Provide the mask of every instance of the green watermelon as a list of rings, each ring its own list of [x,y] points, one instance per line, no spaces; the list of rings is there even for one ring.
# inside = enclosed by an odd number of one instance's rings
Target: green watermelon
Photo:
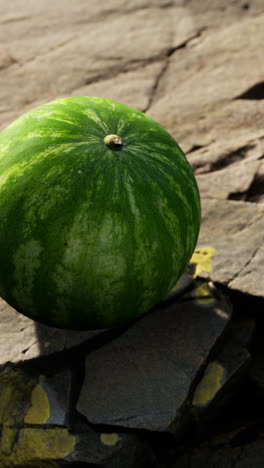
[[[86,329],[111,327],[133,320],[152,308],[170,291],[185,269],[196,245],[200,223],[200,197],[193,172],[184,154],[171,135],[159,124],[143,113],[114,101],[95,97],[72,97],[56,100],[38,107],[21,116],[0,133],[0,295],[16,310],[38,322],[61,328]]]

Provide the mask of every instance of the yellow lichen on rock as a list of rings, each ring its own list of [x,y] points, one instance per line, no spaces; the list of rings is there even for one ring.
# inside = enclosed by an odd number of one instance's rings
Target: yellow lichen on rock
[[[200,284],[199,284],[195,291],[196,302],[203,305],[215,303],[215,299],[209,286],[207,282],[205,281],[204,281]]]
[[[206,246],[208,247],[199,248],[195,249],[190,261],[191,264],[195,264],[195,271],[193,276],[195,277],[199,276],[202,272],[210,272],[212,267],[212,258],[214,257],[215,253],[215,249],[212,247]]]
[[[2,433],[2,436],[0,448],[0,460],[3,465],[0,466],[13,467],[22,465],[27,466],[32,466],[32,463],[37,462],[36,466],[40,467],[40,463],[46,461],[48,462],[65,457],[73,452],[75,447],[76,437],[68,432],[67,428],[56,427],[52,428],[39,427],[41,428],[25,427],[20,429],[4,426]]]
[[[215,396],[218,391],[221,387],[225,374],[225,370],[221,364],[215,361],[209,363],[206,369],[202,379],[197,386],[194,394],[192,404],[195,406],[203,406],[209,403]]]
[[[15,443],[16,437],[18,430],[10,427],[11,426],[5,425],[2,427],[2,431],[0,443],[0,460],[1,462],[7,457],[8,459],[12,452]]]
[[[19,424],[23,422],[24,415],[27,408],[27,400],[29,401],[30,394],[36,382],[34,379],[27,379],[19,369],[14,369],[10,370],[6,369],[0,374],[0,425],[8,424],[7,425]]]
[[[52,461],[64,457],[70,454],[74,451],[76,437],[70,434],[66,427],[56,427],[52,428],[44,426],[50,415],[50,406],[48,397],[42,385],[43,376],[40,376],[39,383],[35,378],[30,378],[19,369],[5,369],[0,375],[0,422],[1,426],[0,453],[0,466],[8,467],[25,466],[38,467],[45,466],[54,467],[58,466]],[[40,424],[39,428],[23,426],[25,424]]]
[[[102,433],[100,438],[102,443],[105,445],[112,446],[116,445],[116,443],[122,438],[116,433]]]
[[[19,437],[13,457],[12,456],[14,462],[24,463],[34,459],[45,460],[52,460],[65,457],[73,452],[74,450],[76,438],[68,432],[67,428],[56,427],[52,428],[46,428],[42,427],[38,428],[28,427],[23,427],[19,433]]]
[[[24,423],[31,424],[45,424],[50,416],[50,406],[48,396],[43,387],[38,383],[33,390],[31,396],[31,405],[29,409],[24,418]]]

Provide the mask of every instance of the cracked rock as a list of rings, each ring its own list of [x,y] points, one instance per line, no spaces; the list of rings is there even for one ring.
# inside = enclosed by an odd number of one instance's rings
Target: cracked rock
[[[86,417],[89,422],[95,424],[104,424],[129,428],[142,428],[154,431],[169,431],[173,425],[177,424],[181,417],[181,411],[197,373],[222,334],[230,317],[230,307],[224,297],[217,298],[212,296],[206,303],[198,297],[188,299],[184,302],[174,302],[157,308],[130,327],[123,335],[96,351],[89,354],[86,359],[85,378],[77,406],[77,410]]]
[[[211,421],[229,399],[230,400],[238,391],[242,384],[249,367],[250,357],[247,347],[250,343],[254,331],[255,321],[248,319],[243,319],[236,317],[230,323],[226,338],[221,350],[215,354],[214,359],[209,361],[205,369],[202,377],[195,389],[192,402],[194,413],[203,420],[198,424],[204,424],[204,417],[208,423],[208,417]]]
[[[221,199],[226,199],[230,198],[235,194],[240,194],[245,196],[253,181],[260,165],[260,161],[248,160],[236,163],[229,167],[206,174],[197,175],[196,177],[201,197]]]
[[[61,39],[58,32],[58,21],[61,28],[61,15],[51,21],[46,18],[45,35],[49,37],[47,50],[43,51],[42,46],[43,37],[40,28],[30,29],[30,35],[27,34],[30,49],[34,43],[31,59],[20,57],[18,52],[22,53],[19,39],[10,40],[10,50],[16,52],[20,65],[10,72],[8,68],[2,71],[1,78],[0,101],[9,103],[9,111],[24,107],[30,103],[35,107],[35,103],[40,97],[44,100],[48,101],[55,98],[67,96],[87,83],[95,82],[102,77],[106,79],[135,67],[135,63],[139,64],[146,64],[155,59],[159,61],[166,56],[168,50],[181,44],[193,36],[196,29],[188,10],[184,8],[175,8],[169,16],[167,9],[151,7],[136,10],[130,14],[118,10],[118,14],[102,16],[93,22],[83,20],[83,11],[79,10],[79,18],[66,27],[65,38]],[[18,24],[23,28],[28,28],[28,22]],[[107,30],[107,45],[105,37],[101,29]],[[23,51],[27,49],[27,42],[23,41]],[[90,11],[86,9],[85,15]],[[20,93],[16,92],[19,87]]]
[[[253,160],[262,158],[264,153],[263,146],[263,138],[261,138],[244,140],[242,145],[240,138],[229,138],[228,141],[212,141],[209,145],[200,147],[198,145],[188,153],[188,160],[195,171],[195,175],[207,173],[228,167],[233,164],[248,159]]]
[[[150,448],[135,434],[128,434],[121,431],[115,432],[103,431],[97,432],[84,425],[81,433],[70,433],[66,425],[66,415],[69,405],[70,377],[69,369],[51,376],[37,375],[18,368],[6,366],[0,373],[0,461],[1,467],[31,467],[50,466],[61,466],[60,461],[67,464],[81,462],[90,463],[111,468],[147,467],[154,460],[154,456]],[[52,465],[56,460],[59,464]]]
[[[102,79],[82,87],[75,89],[71,94],[78,96],[82,95],[93,96],[98,96],[109,99],[115,100],[124,104],[135,108],[143,112],[148,106],[152,95],[156,77],[160,74],[164,66],[164,59],[144,66],[140,65],[136,70],[129,70],[123,73],[119,73],[115,76],[108,78]]]
[[[263,160],[262,160],[258,169],[254,180],[247,194],[246,200],[249,201],[253,202],[262,203],[264,202],[264,164]]]
[[[212,263],[212,268],[210,274],[211,281],[222,283],[233,289],[238,289],[243,292],[259,296],[263,296],[264,290],[264,264],[263,260],[264,230],[264,207],[260,204],[238,201],[214,199],[202,199],[202,218],[201,229],[198,241],[198,247],[210,246],[214,248],[215,254]]]
[[[264,43],[264,18],[262,14],[255,18],[246,19],[219,30],[212,34],[205,34],[195,46],[179,50],[170,57],[170,62],[165,75],[159,84],[154,102],[148,112],[150,116],[157,120],[172,133],[185,151],[189,151],[195,144],[201,146],[207,145],[213,142],[220,142],[219,151],[222,145],[228,145],[232,152],[232,141],[237,140],[242,145],[248,140],[263,136],[263,106],[260,100],[247,100],[235,98],[256,84],[263,81],[262,53],[259,47],[260,41]]]

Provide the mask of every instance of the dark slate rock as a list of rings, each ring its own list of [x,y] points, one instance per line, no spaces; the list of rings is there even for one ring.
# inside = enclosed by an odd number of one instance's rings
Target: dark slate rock
[[[31,404],[28,413],[26,414],[24,422],[27,424],[44,424],[61,426],[65,426],[70,404],[71,374],[69,369],[66,369],[50,377],[43,375],[39,375],[35,386],[32,390],[31,397]]]
[[[195,265],[191,263],[190,262],[186,269],[186,272],[182,275],[174,286],[168,294],[161,302],[165,303],[169,300],[177,296],[184,294],[189,288],[193,288],[195,287],[194,283]]]
[[[234,342],[235,341],[245,348],[249,347],[252,341],[255,331],[256,327],[256,323],[254,319],[249,317],[245,317],[241,316],[242,317],[236,317],[236,319],[231,322],[231,331]]]
[[[3,430],[5,426],[18,426],[23,424],[25,416],[30,406],[31,395],[33,390],[37,384],[38,380],[36,376],[28,374],[21,369],[13,368],[9,365],[8,365],[0,371],[0,425],[1,429],[0,434],[0,438],[3,434]],[[0,461],[1,457],[2,447],[0,442]]]
[[[261,317],[261,320],[258,320],[256,328],[256,335],[252,352],[252,362],[250,370],[250,377],[256,391],[256,395],[262,399],[264,395],[264,345],[263,334],[264,330],[263,317]],[[261,314],[263,314],[263,304],[261,307]]]
[[[69,410],[70,402],[71,378],[71,371],[67,369],[50,377],[43,376],[42,382],[41,383],[44,390],[45,391],[49,401],[50,411],[50,415],[45,424],[53,425],[57,425],[64,426],[67,424],[67,418]]]
[[[155,309],[139,320],[118,338],[87,356],[85,378],[77,406],[77,410],[86,417],[89,422],[96,424],[104,424],[122,426],[129,428],[142,428],[154,431],[163,431],[174,430],[172,426],[178,422],[181,416],[180,410],[189,394],[190,388],[201,366],[205,365],[209,353],[219,340],[228,322],[231,312],[229,303],[220,293],[217,298],[212,292],[210,297],[200,299],[199,295],[181,302],[174,301]]]
[[[244,447],[243,446],[242,453],[240,459],[235,462],[234,468],[262,468],[264,464],[264,438],[260,437],[254,442]]]
[[[193,403],[194,407],[198,407],[208,408],[212,404],[217,405],[217,409],[223,405],[223,402],[232,397],[234,393],[238,390],[241,380],[244,376],[250,360],[250,355],[248,351],[240,345],[230,342],[225,344],[224,348],[221,353],[217,356],[215,360],[209,362],[205,370],[202,378],[195,390],[193,398]],[[211,419],[214,415],[213,413],[210,415]]]
[[[70,455],[64,458],[64,461],[78,463],[83,462],[106,468],[151,468],[155,462],[155,457],[150,447],[144,442],[140,438],[137,434],[125,433],[121,431],[115,432],[97,432],[90,430],[84,433],[77,434],[75,448],[74,452]]]
[[[241,450],[237,448],[233,449],[222,447],[219,449],[214,451],[207,447],[201,447],[203,448],[194,450],[190,453],[186,453],[181,456],[176,462],[172,464],[169,468],[221,468],[239,468],[235,465],[237,457],[239,457]]]
[[[169,466],[169,468],[237,468],[263,468],[264,464],[264,439],[262,434],[261,436],[251,443],[243,445],[229,444],[220,447],[207,444],[183,454],[174,463]]]
[[[228,333],[221,349],[216,354],[214,359],[210,361],[206,367],[202,377],[194,392],[192,403],[194,407],[194,411],[199,413],[199,416],[203,416],[205,411],[206,417],[212,419],[215,415],[213,409],[219,411],[223,405],[229,399],[240,389],[240,385],[248,369],[250,361],[250,355],[246,347],[250,344],[255,324],[253,320],[237,318],[230,322]],[[209,410],[209,416],[208,411],[203,410]]]

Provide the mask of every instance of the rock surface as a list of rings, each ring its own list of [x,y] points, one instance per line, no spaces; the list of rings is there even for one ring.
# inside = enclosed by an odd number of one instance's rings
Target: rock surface
[[[210,245],[214,247],[215,251],[212,263],[211,279],[235,289],[258,296],[264,296],[264,264],[263,260],[264,230],[264,204],[259,204],[240,201],[215,199],[208,199],[204,198],[202,201],[202,218],[201,229],[198,243],[198,247]]]
[[[181,417],[182,408],[187,399],[197,374],[208,358],[208,353],[213,349],[224,330],[230,317],[230,305],[222,298],[218,299],[211,294],[208,303],[204,304],[199,298],[171,304],[157,309],[140,320],[120,337],[109,344],[90,354],[86,359],[85,379],[77,406],[77,410],[85,416],[89,422],[96,424],[118,425],[123,427],[153,430],[158,431],[165,431],[178,424]]]
[[[65,96],[90,95],[110,98],[139,109],[154,118],[172,134],[186,153],[196,175],[202,199],[202,225],[197,246],[187,271],[164,300],[154,309],[131,326],[114,330],[64,331],[36,323],[20,314],[0,299],[0,465],[4,467],[79,466],[83,463],[108,468],[136,468],[234,467],[263,466],[264,398],[263,338],[264,274],[264,106],[264,66],[263,55],[264,31],[264,0],[144,0],[99,2],[95,0],[54,0],[48,8],[46,0],[33,1],[17,0],[8,3],[0,0],[0,125],[1,129],[27,110],[50,100]]]
[[[80,331],[64,330],[39,324],[17,312],[4,301],[0,298],[0,366],[8,362],[17,363],[29,359],[46,356],[68,349],[72,348],[91,339],[97,335],[102,333],[102,330]]]

